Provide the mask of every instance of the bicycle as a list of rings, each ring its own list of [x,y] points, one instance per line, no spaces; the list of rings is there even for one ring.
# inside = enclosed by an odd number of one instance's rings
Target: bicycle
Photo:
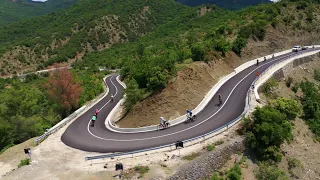
[[[187,117],[185,121],[185,123],[193,122],[198,118],[196,117],[198,116],[194,115],[191,117],[187,115],[186,114]]]
[[[157,130],[161,130],[169,128],[170,124],[169,122],[166,122],[166,126],[163,125],[163,123],[161,123],[157,126]]]

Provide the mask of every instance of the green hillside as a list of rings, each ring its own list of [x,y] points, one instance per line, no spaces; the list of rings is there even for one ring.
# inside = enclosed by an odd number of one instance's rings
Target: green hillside
[[[14,22],[31,17],[36,16],[47,14],[56,11],[56,10],[65,8],[70,6],[79,0],[50,0],[44,3],[39,3],[33,2],[29,0],[1,0],[0,3],[0,26],[6,24]]]

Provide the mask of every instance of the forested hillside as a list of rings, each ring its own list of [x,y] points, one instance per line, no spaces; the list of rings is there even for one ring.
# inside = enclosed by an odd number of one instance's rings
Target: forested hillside
[[[139,37],[151,31],[159,24],[169,21],[188,8],[171,0],[160,1],[126,0],[121,1],[105,0],[80,0],[74,7],[61,11],[55,12],[45,16],[33,18],[6,26],[0,27],[0,54],[2,55],[0,63],[0,75],[4,76],[8,74],[22,73],[23,70],[33,70],[43,68],[57,62],[65,62],[69,60],[82,57],[85,53],[97,50],[102,50],[109,47],[114,44],[135,40]]]
[[[228,53],[234,53],[240,56],[249,39],[263,42],[267,27],[283,31],[291,30],[295,33],[312,32],[320,32],[319,1],[310,2],[302,1],[295,2],[287,1],[281,1],[281,3],[262,5],[251,7],[238,11],[230,11],[221,9],[213,5],[193,8],[181,5],[173,0],[154,1],[136,0],[81,0],[75,6],[55,13],[0,27],[0,52],[1,56],[0,65],[0,72],[2,76],[19,73],[23,71],[43,68],[53,64],[65,62],[72,63],[73,79],[75,84],[80,83],[82,90],[76,105],[69,109],[62,110],[63,104],[55,99],[49,96],[51,92],[42,85],[48,83],[48,76],[29,76],[25,82],[20,82],[17,78],[0,80],[0,96],[2,100],[0,104],[0,149],[15,144],[42,133],[49,127],[63,118],[70,112],[102,92],[102,84],[101,79],[104,74],[99,72],[98,67],[121,68],[121,74],[127,84],[127,95],[126,106],[128,110],[136,103],[149,95],[165,88],[170,79],[175,76],[178,70],[177,64],[182,64],[185,60],[210,62],[224,57]]]
[[[34,16],[38,16],[46,14],[53,12],[57,10],[66,8],[72,5],[78,1],[79,0],[50,0],[44,3],[34,2],[30,0],[1,0],[0,3],[0,26],[3,25],[18,21],[24,19],[29,18]]]
[[[248,6],[253,6],[257,5],[261,3],[271,3],[271,1],[269,0],[236,0],[238,1],[232,0],[193,0],[175,0],[185,5],[192,6],[198,6],[204,4],[214,4],[218,6],[226,9],[235,10],[247,7]]]

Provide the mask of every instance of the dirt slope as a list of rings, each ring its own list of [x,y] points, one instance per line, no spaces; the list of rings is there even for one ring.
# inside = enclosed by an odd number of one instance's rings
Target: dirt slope
[[[117,123],[121,127],[138,127],[157,124],[159,123],[159,117],[162,116],[169,120],[185,114],[186,108],[193,109],[198,105],[209,90],[222,76],[228,74],[233,71],[234,68],[247,61],[252,59],[288,49],[297,44],[319,44],[320,40],[320,36],[315,33],[303,33],[298,31],[288,30],[284,27],[279,26],[278,30],[268,26],[266,37],[264,41],[254,41],[253,39],[249,39],[247,47],[244,50],[242,57],[239,57],[233,53],[228,53],[225,58],[215,59],[209,64],[202,62],[197,62],[189,64],[182,70],[178,74],[168,85],[167,88],[159,93],[149,97],[134,106],[132,110],[121,120]]]

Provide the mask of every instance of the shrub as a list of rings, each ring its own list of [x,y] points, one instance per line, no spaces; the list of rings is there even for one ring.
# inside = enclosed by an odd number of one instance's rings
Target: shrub
[[[298,93],[297,92],[299,89],[299,85],[300,84],[296,83],[291,87],[293,88],[291,88],[294,93]]]
[[[289,168],[290,169],[294,168],[299,167],[303,168],[303,166],[300,160],[297,159],[293,157],[287,157],[287,160]]]
[[[241,178],[241,173],[242,175],[241,169],[238,163],[236,163],[227,173],[227,177],[231,180],[240,180]]]
[[[21,160],[19,166],[18,164],[18,168],[19,168],[23,166],[29,165],[30,163],[30,159],[28,158]]]
[[[320,70],[314,70],[314,79],[318,81],[320,81]]]
[[[273,78],[271,79],[266,83],[262,86],[262,91],[265,95],[269,96],[272,95],[272,90],[276,87],[278,86],[278,82]]]
[[[148,166],[143,166],[137,165],[139,166],[135,166],[135,171],[141,174],[142,175],[146,173],[150,170]]]
[[[240,56],[242,51],[242,49],[246,47],[247,41],[246,39],[241,37],[237,37],[237,39],[233,42],[233,46],[232,49],[236,54]]]
[[[277,167],[274,165],[270,165],[265,162],[263,162],[259,164],[259,167],[257,171],[255,171],[255,176],[257,180],[284,180],[289,178],[287,176],[286,178],[285,172],[281,170]]]
[[[253,113],[253,118],[249,121],[246,134],[246,138],[248,146],[253,149],[257,153],[258,157],[265,160],[267,159],[271,159],[277,162],[281,160],[280,146],[285,140],[289,141],[293,138],[291,125],[286,119],[286,115],[273,108],[269,106],[266,106],[262,108],[257,108]]]
[[[203,44],[197,43],[199,44],[195,44],[197,45],[192,46],[191,51],[192,55],[192,59],[195,61],[200,61],[204,60],[205,53],[205,49]]]
[[[293,82],[293,78],[292,77],[288,77],[285,82],[287,87],[289,88]]]
[[[297,4],[296,9],[300,10],[298,9],[304,9],[308,7],[308,2],[304,1],[305,0],[300,0]]]
[[[298,101],[292,99],[278,98],[278,99],[271,101],[270,106],[279,111],[283,114],[285,114],[289,120],[293,120],[294,119],[300,114],[301,110],[300,103],[299,105]]]
[[[213,173],[210,179],[211,180],[223,180],[223,178],[218,176],[217,173]]]
[[[212,144],[208,145],[207,146],[207,150],[209,151],[213,151],[215,148],[216,147]]]

